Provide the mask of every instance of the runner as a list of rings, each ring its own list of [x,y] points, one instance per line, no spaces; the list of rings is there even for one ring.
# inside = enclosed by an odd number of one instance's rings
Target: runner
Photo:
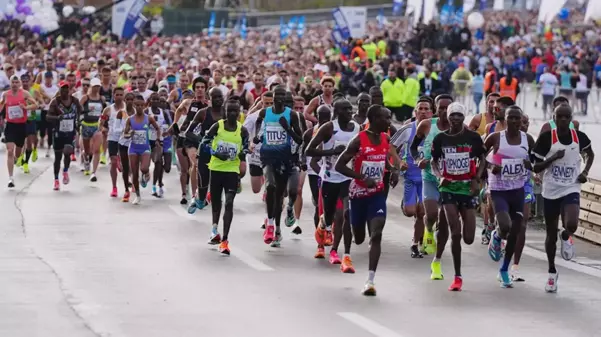
[[[46,117],[49,122],[57,124],[53,127],[54,171],[54,191],[60,190],[59,176],[61,161],[64,154],[63,181],[64,186],[69,184],[70,180],[68,172],[71,160],[71,155],[74,150],[77,125],[79,118],[83,112],[83,108],[78,100],[70,94],[69,84],[62,80],[59,84],[59,95],[50,102],[48,113]]]
[[[44,137],[47,136],[47,150],[45,156],[47,158],[49,157],[52,148],[53,132],[53,123],[51,123],[46,120],[46,116],[49,109],[50,100],[56,96],[59,90],[58,86],[53,82],[53,72],[49,71],[44,73],[44,78],[43,82],[40,86],[40,89],[44,97],[44,108],[43,106],[41,121],[39,129],[40,135],[40,141],[43,142]]]
[[[171,153],[164,151],[165,141],[160,141],[159,133],[163,133],[166,132],[171,122],[171,116],[160,107],[160,98],[159,94],[154,92],[150,94],[148,101],[150,105],[145,111],[145,113],[154,118],[154,119],[160,127],[160,132],[153,129],[149,129],[149,140],[151,147],[151,159],[154,164],[152,179],[152,195],[159,198],[162,198],[164,194],[163,186],[163,178],[165,157],[169,157],[169,164],[171,157]],[[170,140],[167,145],[170,146]],[[157,191],[157,182],[159,186]]]
[[[446,131],[449,127],[449,122],[447,118],[447,108],[453,101],[452,96],[444,94],[436,97],[435,102],[438,117],[427,119],[419,123],[410,146],[410,153],[413,158],[423,158],[417,161],[417,165],[422,171],[422,196],[425,213],[425,230],[423,242],[423,250],[429,255],[434,255],[437,249],[437,245],[434,239],[434,225],[438,220],[438,228],[447,226],[445,214],[441,206],[439,210],[439,202],[440,198],[438,178],[432,174],[430,162],[431,158],[431,148],[433,139],[438,133]],[[431,279],[442,279],[442,275],[440,267],[440,262],[435,258],[431,265],[432,271]]]
[[[99,131],[99,119],[103,112],[106,105],[104,98],[100,93],[101,83],[99,79],[95,78],[89,81],[90,89],[80,98],[80,103],[84,109],[81,124],[81,135],[84,151],[84,175],[90,175],[90,162],[92,162],[92,168],[90,182],[97,182],[96,172],[99,164],[103,140],[103,136]],[[82,82],[88,81],[86,78]],[[85,88],[85,84],[81,85]]]
[[[333,94],[336,83],[333,77],[328,76],[324,76],[320,82],[322,94],[312,99],[306,107],[304,115],[305,119],[315,124],[317,123],[317,119],[313,116],[317,108],[322,105],[327,105],[332,107],[334,99]]]
[[[103,131],[103,135],[105,134],[108,141],[108,150],[111,164],[110,169],[110,173],[112,185],[111,197],[118,197],[117,184],[117,176],[120,169],[119,144],[119,139],[123,130],[121,120],[124,111],[126,107],[124,100],[124,90],[120,87],[116,87],[113,91],[113,98],[110,100],[115,102],[114,103],[105,108],[101,117],[101,123]]]
[[[31,85],[30,77],[27,73],[20,76],[23,90],[27,91],[37,104],[38,108],[28,111],[28,119],[26,129],[26,145],[25,156],[21,159],[22,167],[25,174],[30,172],[28,165],[30,157],[33,162],[36,162],[38,158],[37,149],[38,146],[37,127],[41,119],[41,111],[39,107],[43,106],[44,101],[42,95],[39,90],[35,90]]]
[[[540,130],[539,135],[545,132],[550,131],[553,129],[556,129],[556,124],[553,118],[554,118],[554,113],[552,119],[542,125]],[[565,104],[570,105],[569,99],[563,96],[558,96],[553,99],[552,103],[553,109],[557,108],[560,105]],[[579,130],[579,122],[573,119],[570,123],[570,128],[572,129]]]
[[[461,291],[463,283],[461,271],[461,238],[467,246],[473,244],[476,226],[475,211],[475,197],[478,192],[479,184],[477,180],[484,168],[484,151],[482,139],[477,133],[468,129],[464,124],[466,108],[462,104],[455,102],[448,106],[447,112],[450,126],[448,130],[435,136],[432,142],[431,159],[432,171],[439,180],[439,188],[441,201],[448,227],[438,226],[436,257],[433,261],[438,262],[438,268],[433,268],[432,279],[442,279],[442,273],[437,273],[440,269],[440,261],[449,237],[451,238],[451,250],[455,274],[454,280],[449,288],[449,291]],[[476,161],[481,165],[478,169]]]
[[[542,195],[544,199],[544,213],[546,228],[545,248],[547,255],[549,267],[549,276],[545,288],[547,292],[553,293],[557,291],[558,273],[555,266],[556,243],[558,234],[558,222],[561,215],[564,228],[559,234],[561,245],[561,256],[566,260],[571,260],[574,255],[574,248],[572,237],[578,226],[579,217],[581,184],[586,182],[588,174],[594,160],[594,155],[589,137],[582,132],[570,128],[573,112],[570,106],[563,104],[555,108],[554,113],[555,128],[540,135],[532,151],[532,158],[535,163],[533,170],[536,174],[544,171],[542,182]],[[581,172],[581,152],[587,157],[585,167]]]
[[[218,121],[223,119],[225,115],[224,102],[224,98],[223,94],[219,88],[215,87],[209,91],[210,101],[210,106],[200,109],[193,117],[186,132],[186,140],[187,144],[197,144],[195,149],[187,148],[188,157],[192,161],[192,153],[196,159],[194,167],[198,173],[197,179],[197,185],[194,184],[194,180],[192,180],[192,185],[194,189],[198,188],[193,194],[195,197],[190,204],[188,208],[188,213],[192,214],[198,209],[202,209],[208,204],[211,199],[207,194],[210,181],[210,174],[208,164],[211,159],[209,148],[199,146],[202,138],[212,125]]]
[[[485,150],[489,154],[487,160],[490,170],[488,177],[488,184],[498,229],[492,232],[492,238],[489,244],[489,254],[494,261],[499,261],[503,255],[501,246],[502,240],[506,240],[504,260],[500,268],[499,277],[502,287],[512,288],[512,280],[509,274],[509,268],[522,228],[524,218],[525,192],[525,185],[529,177],[528,170],[533,169],[529,160],[529,152],[534,144],[533,137],[520,130],[522,125],[522,110],[516,106],[512,106],[506,109],[506,130],[494,133],[487,137],[484,144]]]
[[[238,100],[229,100],[226,105],[226,117],[217,121],[211,126],[202,139],[201,146],[210,148],[211,158],[208,166],[210,170],[210,190],[212,198],[212,226],[209,244],[219,244],[219,252],[225,255],[230,255],[229,240],[229,234],[233,216],[233,205],[240,179],[245,175],[246,169],[245,157],[248,152],[248,143],[249,135],[247,131],[238,120],[241,107]],[[223,236],[221,237],[218,230],[219,218],[221,214],[222,202],[221,193],[225,193],[225,208],[223,218]],[[211,90],[220,90],[216,88]]]
[[[358,245],[364,242],[366,235],[366,224],[370,229],[368,278],[362,292],[364,296],[376,296],[376,291],[374,281],[376,271],[381,253],[382,232],[385,225],[387,211],[383,177],[384,169],[388,162],[386,157],[393,157],[395,162],[393,171],[399,171],[400,160],[394,148],[389,145],[389,138],[386,133],[391,122],[391,111],[379,105],[372,105],[367,112],[369,123],[368,129],[360,132],[352,139],[344,151],[339,157],[334,167],[336,171],[345,176],[352,178],[349,188],[350,208],[350,220],[355,243]],[[348,163],[353,160],[353,169],[349,168]]]
[[[251,185],[251,188],[254,194],[260,193],[264,181],[263,172],[260,156],[260,151],[261,143],[255,144],[251,141],[250,146],[250,154],[247,159],[248,161]],[[250,111],[244,122],[244,126],[248,131],[252,135],[256,134],[255,126],[260,110]],[[263,94],[261,100],[263,109],[269,108],[273,106],[273,92],[269,91]],[[262,229],[265,229],[266,218],[264,223],[262,225]],[[263,201],[265,201],[265,192],[263,195]]]
[[[486,126],[494,122],[495,118],[494,111],[494,104],[500,96],[498,93],[494,92],[489,94],[486,99],[486,109],[484,113],[480,114],[476,114],[471,120],[469,126],[470,130],[477,132],[480,136],[486,136]]]
[[[296,201],[294,204],[294,216],[295,224],[292,233],[299,235],[302,234],[302,230],[299,225],[299,222],[303,206],[303,190],[306,177],[309,171],[309,162],[304,157],[304,147],[299,145],[297,148],[297,153],[299,164],[299,178],[296,196]],[[305,128],[303,130],[303,145],[304,143],[304,136],[308,130],[314,130],[313,123],[305,121],[303,113],[305,108],[305,100],[300,96],[294,96],[293,109],[296,113],[301,121],[301,124],[304,124]],[[290,196],[288,202],[291,202]]]
[[[402,156],[402,163],[401,167],[404,177],[404,194],[401,204],[401,208],[405,217],[415,217],[414,228],[414,233],[410,253],[412,258],[423,258],[423,255],[428,253],[423,250],[424,225],[424,219],[425,211],[423,205],[421,171],[416,163],[420,160],[423,153],[423,142],[418,148],[420,157],[414,159],[409,153],[409,148],[417,131],[417,127],[421,121],[431,118],[432,114],[431,102],[429,97],[421,97],[416,104],[415,113],[416,119],[396,132],[391,139],[391,143]]]
[[[142,95],[136,94],[134,97],[134,102],[135,114],[126,120],[125,126],[123,132],[126,138],[132,139],[128,151],[130,164],[132,172],[132,180],[136,195],[132,204],[137,205],[141,202],[140,184],[144,189],[150,179],[149,167],[150,163],[151,147],[149,139],[149,128],[153,126],[157,133],[161,133],[161,129],[152,116],[146,115],[144,111],[145,105],[145,101]],[[140,171],[142,175],[140,178]]]
[[[274,90],[274,107],[265,108],[260,111],[255,124],[255,143],[259,143],[258,133],[262,133],[262,142],[260,156],[264,171],[266,188],[266,204],[268,220],[268,224],[265,229],[263,237],[266,244],[273,244],[273,246],[279,246],[282,238],[280,224],[284,193],[287,187],[288,178],[293,168],[292,155],[292,142],[302,143],[302,133],[298,116],[291,113],[291,109],[284,107],[286,92],[284,86],[277,86]]]
[[[374,105],[378,105],[383,106],[383,93],[380,87],[378,86],[374,86],[369,89],[369,94],[371,97],[371,104]]]
[[[326,123],[320,128],[307,146],[306,155],[316,158],[321,158],[321,170],[319,174],[321,179],[321,195],[323,202],[323,210],[324,220],[317,228],[315,234],[318,245],[318,255],[323,249],[327,237],[331,237],[333,232],[333,243],[329,255],[329,263],[334,264],[341,264],[341,271],[345,273],[354,273],[350,252],[352,241],[352,234],[349,221],[348,209],[349,205],[348,196],[348,191],[352,178],[344,175],[335,170],[334,166],[338,157],[345,149],[347,145],[360,131],[360,125],[352,120],[352,105],[346,99],[339,99],[334,104],[334,120]],[[337,252],[340,242],[344,236],[344,255],[341,261]],[[340,202],[342,207],[337,207]],[[333,227],[333,223],[339,224]],[[321,145],[321,149],[317,148]]]
[[[114,102],[113,98],[114,94],[113,90],[113,86],[111,83],[111,69],[108,67],[104,67],[100,68],[100,64],[99,66],[101,83],[100,91],[100,95],[104,97],[105,104],[113,104]],[[108,136],[106,133],[102,133],[103,137],[103,141],[101,151],[100,159],[100,163],[106,164],[106,154],[108,147]]]
[[[133,188],[130,178],[131,173],[129,155],[129,148],[131,144],[131,137],[125,137],[124,132],[120,132],[119,145],[119,149],[120,163],[122,167],[122,177],[124,184],[125,191],[121,202],[129,202],[130,196],[130,188]],[[132,92],[125,94],[124,98],[125,102],[125,110],[118,111],[116,123],[120,124],[118,128],[124,131],[127,120],[137,112],[134,106],[135,95]]]
[[[27,91],[22,88],[20,78],[14,74],[10,79],[10,89],[3,92],[0,101],[0,111],[5,109],[5,128],[4,133],[7,152],[7,164],[9,179],[8,184],[8,188],[15,188],[13,173],[15,162],[17,166],[21,166],[22,159],[16,162],[16,158],[22,158],[22,149],[25,143],[26,135],[26,124],[28,119],[27,112],[37,108],[36,102]]]

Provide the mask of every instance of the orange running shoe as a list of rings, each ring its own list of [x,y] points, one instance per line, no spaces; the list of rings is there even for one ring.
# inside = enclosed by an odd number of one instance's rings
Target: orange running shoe
[[[218,249],[221,254],[226,255],[230,255],[229,243],[226,239],[225,241],[221,241],[221,242]]]
[[[461,291],[462,289],[462,277],[458,276],[455,276],[453,283],[451,285],[448,290],[451,291]]]
[[[315,231],[315,239],[319,247],[320,246],[324,246],[324,243],[326,239],[326,230],[320,226],[318,226]]]
[[[122,201],[123,202],[129,202],[130,194],[130,192],[128,191],[126,191],[123,196]]]
[[[342,260],[341,267],[340,267],[342,272],[345,273],[355,273],[355,270],[353,266],[351,257],[349,255],[345,255]]]
[[[328,231],[326,230],[325,238],[324,242],[324,246],[332,246],[333,238],[333,231]]]
[[[324,259],[325,257],[325,251],[324,247],[319,247],[318,246],[317,251],[314,256],[314,258],[319,259]]]

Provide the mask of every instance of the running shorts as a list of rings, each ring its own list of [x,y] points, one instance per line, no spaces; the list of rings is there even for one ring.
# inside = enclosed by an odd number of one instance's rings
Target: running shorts
[[[417,204],[422,202],[423,198],[422,193],[423,193],[422,188],[422,180],[418,180],[414,181],[409,179],[404,179],[404,187],[403,204],[406,206],[413,206]]]
[[[56,151],[63,151],[65,147],[66,146],[75,147],[75,132],[69,133],[64,133],[54,132],[53,135],[53,149]]]
[[[440,203],[443,205],[448,204],[452,204],[456,205],[460,209],[474,209],[477,204],[477,199],[470,195],[460,194],[445,192],[440,192]]]
[[[26,136],[32,136],[37,134],[37,123],[35,120],[29,121],[29,119],[26,123]]]
[[[340,190],[337,186],[333,186],[329,187],[327,182],[325,182],[326,184],[326,188],[328,189],[332,188],[332,193],[338,193],[338,198],[336,204],[336,210],[344,210],[344,206],[343,201],[340,197],[340,193],[344,193],[344,190]],[[318,207],[318,213],[320,216],[323,215],[324,211],[323,198],[323,188],[324,182],[322,182],[320,188],[319,186]],[[348,198],[348,186],[351,184],[346,184],[346,195]],[[334,183],[332,183],[328,183],[331,185],[339,185]],[[344,189],[344,186],[341,187]]]
[[[571,204],[580,205],[580,193],[569,193],[571,194],[555,199],[551,199],[543,198],[543,207],[545,216],[554,217],[559,217],[562,213],[565,206]]]
[[[382,191],[373,195],[367,197],[352,199],[349,200],[349,204],[350,222],[353,227],[359,227],[364,226],[373,219],[379,217],[386,217],[387,211],[386,200],[386,196]]]
[[[524,188],[501,191],[491,190],[490,193],[493,208],[495,213],[507,212],[513,220],[517,217],[523,218],[523,214],[525,197],[524,198],[525,192]]]
[[[98,130],[98,126],[96,125],[94,126],[82,124],[81,129],[81,136],[85,139],[89,139],[93,137],[94,135]]]
[[[422,183],[422,191],[423,201],[432,200],[439,202],[441,196],[438,187],[438,183],[433,181],[427,180],[423,180]]]
[[[5,128],[4,134],[5,134],[5,143],[15,143],[16,147],[21,148],[24,146],[26,137],[26,123],[13,123],[7,122]]]
[[[108,141],[108,152],[110,157],[118,156],[119,154],[119,145],[118,141]]]

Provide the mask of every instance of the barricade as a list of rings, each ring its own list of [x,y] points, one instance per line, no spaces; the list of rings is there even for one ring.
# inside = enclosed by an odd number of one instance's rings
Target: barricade
[[[579,225],[578,229],[575,234],[579,238],[598,244],[601,244],[601,181],[590,179],[587,183],[582,185],[581,197],[580,204]]]

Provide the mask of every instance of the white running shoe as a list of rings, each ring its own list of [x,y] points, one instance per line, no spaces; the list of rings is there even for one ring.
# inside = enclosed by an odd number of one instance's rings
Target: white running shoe
[[[558,288],[557,281],[558,283],[558,273],[549,273],[548,279],[546,284],[545,287],[545,291],[548,293],[556,293]]]
[[[164,194],[164,191],[162,187],[159,187],[158,192],[158,196],[159,198],[163,198]]]
[[[569,240],[563,240],[561,236],[561,230],[559,233],[559,238],[561,245],[561,255],[564,260],[568,261],[574,258],[574,254],[575,256],[574,243],[571,235],[568,239]]]
[[[133,205],[139,205],[141,201],[141,198],[138,196],[136,196],[132,202]]]

